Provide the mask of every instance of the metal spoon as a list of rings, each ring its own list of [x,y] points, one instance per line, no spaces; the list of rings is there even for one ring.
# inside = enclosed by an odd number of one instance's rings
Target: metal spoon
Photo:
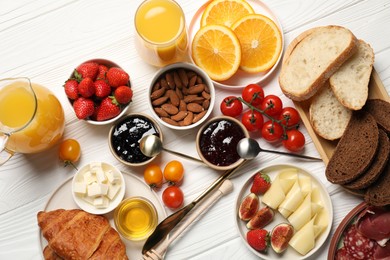
[[[262,149],[257,141],[253,139],[249,138],[244,138],[239,141],[239,142],[237,146],[237,151],[241,158],[248,159],[252,159],[256,157],[260,152],[265,152],[278,154],[296,157],[313,160],[322,161],[322,159],[314,157],[303,155],[292,153],[283,152],[270,150]]]
[[[222,184],[224,180],[232,176],[237,170],[241,166],[245,164],[246,160],[244,160],[240,165],[235,168],[228,170],[216,180],[201,194],[189,204],[169,216],[159,223],[152,234],[148,238],[145,243],[142,250],[142,254],[144,254],[148,251],[152,249],[152,248],[163,240],[177,224],[181,222],[184,217],[191,211],[192,211],[195,206],[207,197],[211,193]]]
[[[141,151],[144,155],[145,155],[149,157],[153,157],[157,155],[163,150],[165,151],[176,155],[188,159],[204,164],[202,160],[177,152],[164,148],[161,140],[158,136],[154,135],[148,135],[141,138],[139,146]]]

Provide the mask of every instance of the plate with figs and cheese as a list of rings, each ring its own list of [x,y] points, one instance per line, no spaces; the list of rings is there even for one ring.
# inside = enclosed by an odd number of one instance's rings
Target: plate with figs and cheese
[[[289,164],[279,164],[265,167],[255,172],[244,184],[237,197],[235,206],[237,227],[240,235],[246,246],[256,255],[264,259],[305,259],[316,253],[327,239],[331,229],[333,218],[333,211],[331,199],[324,185],[314,176],[304,169]],[[265,237],[269,237],[269,246],[261,240]]]

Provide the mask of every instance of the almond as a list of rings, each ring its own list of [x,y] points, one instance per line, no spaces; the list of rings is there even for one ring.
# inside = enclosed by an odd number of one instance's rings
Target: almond
[[[161,97],[153,101],[152,104],[154,106],[159,106],[165,103],[168,99],[168,97],[164,96]]]
[[[199,104],[195,103],[191,102],[193,103],[188,103],[187,106],[187,110],[195,113],[199,113],[203,111],[205,109]]]
[[[155,99],[159,98],[165,94],[166,89],[164,88],[160,88],[152,92],[151,97],[152,100],[156,100]]]
[[[189,94],[195,94],[202,93],[204,91],[205,87],[205,85],[203,84],[198,84],[196,85],[195,85],[189,88],[188,91]]]
[[[184,69],[180,69],[178,70],[178,74],[179,76],[181,81],[185,87],[188,86],[189,79],[188,78],[187,74]]]
[[[188,112],[184,111],[180,111],[175,115],[171,116],[171,119],[177,122],[182,120],[187,116]]]
[[[166,104],[162,104],[161,107],[164,110],[169,114],[172,115],[174,115],[178,113],[179,109],[175,106],[171,104],[165,103]]]
[[[162,117],[161,119],[167,123],[172,125],[179,126],[179,123],[175,121],[168,117]]]
[[[203,111],[195,115],[194,116],[193,121],[192,119],[192,123],[196,123],[197,122],[203,118],[207,112],[206,110],[204,111]]]

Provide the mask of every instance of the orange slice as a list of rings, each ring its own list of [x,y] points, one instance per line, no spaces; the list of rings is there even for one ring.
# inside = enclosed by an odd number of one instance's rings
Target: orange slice
[[[254,12],[253,8],[244,0],[213,0],[208,4],[203,13],[201,19],[201,27],[206,25],[217,24],[224,25],[229,27],[236,21],[244,16],[249,14],[253,14]]]
[[[240,68],[244,71],[251,73],[263,72],[271,68],[277,61],[282,50],[282,35],[277,25],[269,18],[263,15],[257,14],[250,14],[240,19],[231,26],[233,30],[240,42],[242,53]]]
[[[239,41],[231,29],[222,25],[207,25],[207,26],[200,28],[194,37],[192,44],[192,57],[197,66],[201,67],[210,77],[212,79],[218,81],[222,81],[231,77],[239,68],[241,59],[241,49]]]

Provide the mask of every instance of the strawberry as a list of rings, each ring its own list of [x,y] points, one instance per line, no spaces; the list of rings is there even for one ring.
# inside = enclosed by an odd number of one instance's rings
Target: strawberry
[[[131,88],[127,86],[120,86],[114,90],[114,96],[118,103],[123,104],[127,104],[131,101],[133,94],[133,92]]]
[[[94,108],[94,102],[90,99],[82,97],[79,97],[78,99],[74,101],[73,106],[77,118],[81,119],[85,119],[93,114],[95,109]]]
[[[83,78],[90,78],[93,80],[95,80],[99,71],[99,64],[94,62],[87,62],[80,65],[76,68],[76,70],[80,75]]]
[[[120,86],[123,85],[128,85],[129,79],[130,78],[128,74],[122,69],[117,67],[111,67],[108,71],[106,75],[108,82],[110,86],[115,88]]]
[[[248,231],[246,236],[248,244],[253,248],[258,251],[266,251],[269,246],[269,236],[270,236],[268,231],[263,229],[254,229],[256,230],[252,230]]]
[[[86,98],[90,97],[95,94],[95,87],[92,79],[88,77],[89,78],[86,78],[82,79],[78,86],[78,91],[80,95]]]
[[[96,120],[98,121],[102,121],[110,119],[115,117],[120,114],[120,109],[118,105],[116,105],[112,99],[113,98],[107,97],[104,99],[103,99],[101,103],[98,107],[96,113]]]
[[[257,194],[257,195],[262,194],[263,194],[269,189],[271,185],[271,181],[269,176],[266,174],[259,172],[254,176],[254,177],[252,185],[250,190],[252,191],[250,192]]]
[[[72,100],[73,100],[77,99],[79,95],[78,92],[78,83],[77,81],[73,79],[70,79],[66,81],[64,85],[65,92],[68,98]]]
[[[110,95],[111,93],[111,88],[105,80],[99,79],[92,84],[94,84],[95,92],[95,96],[96,96],[100,98],[104,98]]]
[[[108,70],[108,67],[104,65],[101,65],[100,63],[98,71],[97,79],[106,79],[106,74]]]

